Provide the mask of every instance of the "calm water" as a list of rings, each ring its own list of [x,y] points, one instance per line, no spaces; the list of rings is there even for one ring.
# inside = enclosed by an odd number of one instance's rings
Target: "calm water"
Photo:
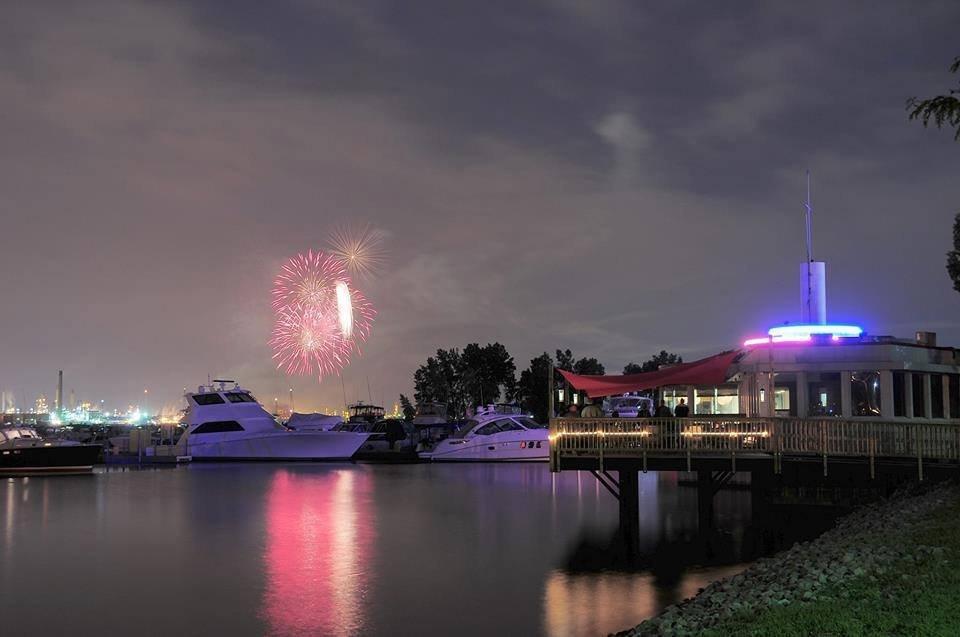
[[[0,613],[3,635],[108,634],[129,630],[141,634],[405,635],[493,634],[596,635],[627,628],[712,581],[737,570],[751,537],[749,494],[732,492],[718,495],[718,523],[733,532],[704,552],[696,537],[696,491],[676,485],[676,474],[641,474],[641,505],[644,542],[651,568],[632,572],[602,569],[617,521],[616,501],[587,473],[549,474],[546,465],[349,465],[196,464],[173,469],[104,471],[91,476],[11,479],[0,482]],[[716,564],[708,567],[676,568],[683,560]]]

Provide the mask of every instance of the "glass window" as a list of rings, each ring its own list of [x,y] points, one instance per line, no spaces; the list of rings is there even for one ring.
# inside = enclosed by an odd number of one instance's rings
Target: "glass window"
[[[252,402],[256,402],[254,398],[248,393],[244,392],[229,392],[225,394],[225,395],[229,402],[234,403]]]
[[[931,374],[931,396],[932,418],[944,418],[943,388],[943,376],[940,374]]]
[[[839,372],[820,373],[818,380],[813,380],[808,383],[810,406],[809,411],[810,416],[835,415],[841,415],[840,404],[841,399],[840,392],[840,376]]]
[[[496,423],[497,422],[491,422],[475,430],[474,433],[477,435],[490,435],[496,433],[500,431]]]
[[[709,415],[715,413],[715,391],[712,389],[707,390],[695,389],[694,396],[694,413],[697,414]]]
[[[960,418],[960,375],[952,374],[949,377],[949,412],[950,418],[955,419]]]
[[[786,387],[776,387],[774,393],[774,407],[776,411],[789,411],[791,402],[790,397],[790,389]]]
[[[716,397],[715,414],[739,414],[739,399],[737,387],[720,387],[716,389]]]
[[[878,417],[881,415],[881,396],[879,372],[875,371],[861,371],[851,373],[851,386],[852,416]]]
[[[901,371],[893,371],[893,390],[894,412],[894,417],[902,417],[906,416],[905,385],[905,373]]]
[[[524,428],[529,429],[547,429],[548,425],[539,423],[529,417],[518,417],[513,419],[520,423]]]
[[[924,400],[923,391],[923,374],[919,373],[912,373],[913,405],[913,417],[918,418],[925,418]]]
[[[200,425],[195,429],[193,431],[191,435],[200,434],[221,433],[225,432],[244,431],[243,427],[236,421],[210,421]]]
[[[199,405],[225,404],[223,399],[218,393],[207,393],[205,394],[197,394],[193,395],[194,401]]]
[[[497,420],[495,424],[497,425],[500,431],[520,431],[524,428],[522,427],[511,419],[500,419],[502,420]]]

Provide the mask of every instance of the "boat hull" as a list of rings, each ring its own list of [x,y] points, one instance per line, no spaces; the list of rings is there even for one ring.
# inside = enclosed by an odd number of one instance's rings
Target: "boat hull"
[[[53,445],[4,449],[0,453],[0,476],[43,474],[59,474],[90,473],[97,462],[102,449],[99,445]]]
[[[549,443],[546,436],[532,435],[528,432],[518,434],[509,432],[498,439],[494,436],[475,437],[471,439],[444,439],[432,451],[421,454],[422,458],[437,462],[545,462],[549,460]]]
[[[301,461],[348,460],[353,456],[369,435],[345,432],[309,431],[305,432],[278,432],[252,436],[234,436],[230,434],[192,435],[188,437],[186,455],[192,456],[194,461],[251,461]]]

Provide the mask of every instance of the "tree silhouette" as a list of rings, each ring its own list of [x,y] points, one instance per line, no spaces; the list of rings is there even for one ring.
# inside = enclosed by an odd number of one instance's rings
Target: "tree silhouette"
[[[960,89],[950,89],[948,95],[940,95],[924,100],[913,97],[907,100],[907,106],[910,120],[920,120],[926,128],[932,120],[939,129],[946,125],[956,129],[954,139],[960,142],[960,99],[955,95],[960,95]],[[958,56],[950,66],[950,72],[955,73],[960,69],[960,56]]]

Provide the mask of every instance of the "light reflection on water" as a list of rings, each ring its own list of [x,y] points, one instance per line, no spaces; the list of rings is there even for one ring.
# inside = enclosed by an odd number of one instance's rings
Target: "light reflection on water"
[[[677,556],[690,555],[690,536],[696,528],[696,491],[678,486],[675,474],[641,475],[641,541],[654,571],[616,572],[606,561],[617,519],[617,502],[587,473],[550,474],[545,464],[384,466],[341,464],[197,464],[176,469],[103,471],[93,476],[15,479],[3,485],[0,616],[4,617],[3,634],[88,634],[147,627],[150,634],[308,635],[600,634],[628,628],[739,566],[733,565],[699,569],[673,568]],[[720,493],[717,503],[718,519],[742,540],[751,509],[748,493]],[[55,606],[57,613],[37,612]]]
[[[264,550],[266,584],[262,608],[272,632],[286,635],[302,634],[307,635],[358,634],[363,631],[362,602],[367,585],[365,569],[369,566],[370,551],[375,541],[375,530],[369,505],[370,476],[366,473],[343,470],[317,475],[297,475],[281,469],[275,473],[268,488],[266,507],[266,538]]]

